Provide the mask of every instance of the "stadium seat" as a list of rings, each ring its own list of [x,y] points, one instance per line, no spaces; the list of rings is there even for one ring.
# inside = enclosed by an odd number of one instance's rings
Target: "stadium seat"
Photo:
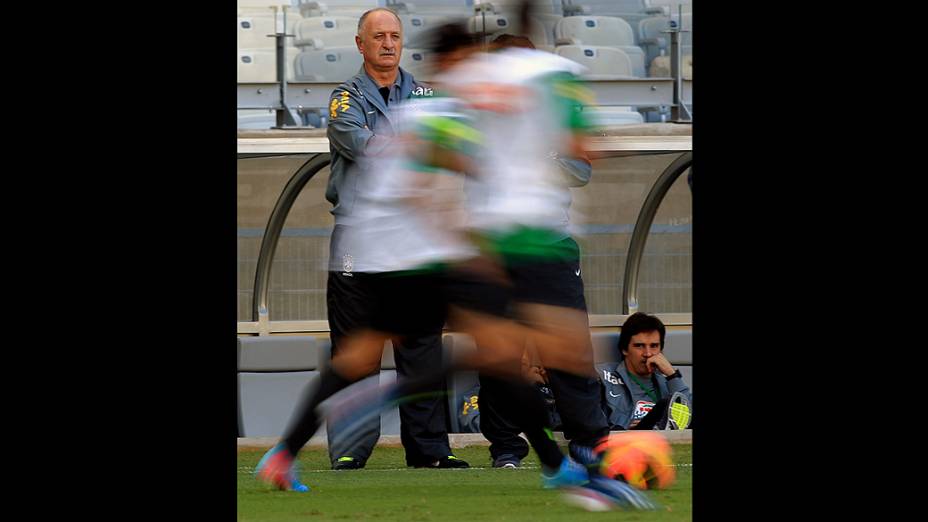
[[[400,66],[405,70],[411,73],[417,80],[430,78],[431,73],[427,59],[427,51],[420,49],[404,48],[401,55]]]
[[[468,28],[472,33],[479,34],[485,33],[491,35],[498,33],[502,34],[511,31],[511,25],[508,16],[502,14],[488,13],[484,12],[468,18]]]
[[[272,336],[268,337],[237,337],[239,428],[239,437],[274,437],[282,435],[293,411],[302,396],[304,387],[319,376],[321,352],[313,336]]]
[[[614,47],[575,45],[563,45],[556,48],[555,53],[561,56],[574,61],[586,67],[589,71],[582,77],[593,80],[600,79],[608,80],[613,79],[624,79],[633,77],[632,65],[631,60],[625,52]]]
[[[275,19],[275,11],[268,6],[241,6],[238,8],[237,31],[238,49],[249,48],[249,49],[264,48],[270,49],[276,46],[275,38],[267,36],[277,32],[278,27],[282,27],[283,18],[282,9],[277,9]],[[286,18],[287,22],[287,33],[292,34],[295,27],[302,18],[296,9],[288,9]],[[287,42],[292,45],[292,39]]]
[[[360,17],[365,11],[378,7],[382,7],[383,2],[375,0],[299,0],[297,7],[304,18],[335,15]]]
[[[312,47],[319,49],[328,47],[347,46],[355,45],[355,37],[357,33],[358,18],[340,16],[321,16],[301,19],[293,28],[293,45],[301,48]]]
[[[381,360],[380,383],[386,383],[395,382],[396,378],[396,368],[392,342],[388,341],[385,342],[383,355]],[[381,415],[381,427],[380,431],[381,435],[400,435],[400,424],[399,411],[398,407],[393,407]],[[316,340],[320,350],[319,355],[320,359],[319,366],[320,371],[327,369],[329,366],[331,358],[331,340],[326,338]]]
[[[275,38],[267,36],[276,33],[276,24],[273,12],[269,9],[265,12],[243,12],[240,8],[237,20],[237,48],[241,49],[246,48],[258,49],[259,48],[274,48],[276,44]]]
[[[585,107],[583,111],[589,118],[594,127],[644,123],[644,117],[632,107],[626,106],[592,106],[590,107]]]
[[[632,74],[637,77],[645,77],[645,52],[635,44],[635,36],[632,27],[624,20],[617,17],[595,16],[572,16],[565,17],[558,21],[554,29],[557,45],[564,45],[609,46],[617,48],[625,52],[632,61]]]
[[[645,53],[645,62],[650,65],[656,57],[670,54],[670,36],[667,32],[670,28],[670,21],[679,18],[660,15],[643,19],[639,23],[639,43]],[[684,31],[681,36],[681,46],[683,55],[692,54],[692,17],[688,14],[683,14],[682,27]]]
[[[315,50],[304,50],[296,54],[293,65],[295,81],[326,82],[342,82],[358,73],[363,63],[363,59],[355,46],[346,46]]]
[[[649,77],[661,77],[663,78],[671,77],[671,65],[669,56],[656,56],[651,62],[649,69]],[[692,80],[692,55],[688,54],[683,56],[682,63],[682,78],[686,80]]]
[[[414,13],[412,14],[397,14],[402,23],[403,33],[403,44],[404,48],[419,48],[428,46],[428,42],[424,40],[429,31],[452,19],[451,17],[440,15],[426,15]]]
[[[238,49],[238,64],[237,79],[238,83],[259,82],[277,82],[276,49]],[[299,49],[292,47],[288,47],[286,53],[286,62],[287,80],[291,82],[294,78],[294,57],[298,55]]]
[[[672,364],[684,364],[691,365],[693,361],[692,352],[692,330],[666,330],[664,345],[663,353]]]
[[[665,15],[677,14],[682,6],[682,13],[692,13],[692,0],[643,0],[649,12],[653,13],[657,11]]]
[[[620,358],[617,347],[618,346],[619,332],[595,332],[591,336],[594,354],[594,364],[598,364],[606,362],[617,362]]]
[[[660,7],[654,8],[646,6],[646,0],[574,0],[564,15],[602,16],[619,17],[629,23],[633,29],[637,27],[640,20],[663,12]]]
[[[555,28],[557,24],[564,17],[558,14],[545,14],[539,13],[532,16],[534,24],[530,37],[534,45],[538,48],[545,46],[556,46]]]
[[[284,4],[290,5],[290,2],[283,0],[237,0],[238,9],[256,9],[260,8],[265,9],[272,7],[278,7]]]

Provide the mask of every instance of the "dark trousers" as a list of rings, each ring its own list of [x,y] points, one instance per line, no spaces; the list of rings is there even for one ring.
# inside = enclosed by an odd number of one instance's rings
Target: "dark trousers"
[[[448,419],[447,402],[443,396],[400,405],[401,440],[405,450],[407,465],[424,464],[452,454],[447,433]],[[329,272],[327,286],[327,305],[333,356],[337,352],[340,342],[344,337],[360,328],[370,325],[373,311],[370,305],[376,301],[372,295],[373,290],[364,274],[358,273],[346,275],[342,272]],[[403,337],[402,341],[394,342],[394,356],[398,377],[417,376],[441,367],[443,354],[441,340],[442,323],[422,324],[418,332]],[[374,419],[360,431],[365,434],[356,445],[335,455],[330,444],[330,458],[333,464],[341,457],[348,456],[365,463],[370,456],[380,436],[380,419]],[[437,383],[432,391],[446,391],[441,383]],[[409,310],[414,318],[417,310]],[[421,315],[434,317],[434,313]]]
[[[609,433],[608,419],[602,409],[602,385],[597,377],[582,377],[554,369],[548,369],[549,385],[554,395],[556,408],[562,422],[565,437],[573,444],[592,447],[597,440]],[[574,261],[531,263],[508,266],[508,272],[515,285],[514,295],[517,301],[548,304],[587,312],[578,256]],[[520,431],[509,419],[499,419],[499,409],[493,406],[495,400],[492,392],[485,393],[482,380],[479,400],[481,431],[491,443],[491,456],[494,460],[501,454],[528,455],[525,443],[518,435]],[[566,238],[563,243],[580,251],[574,239]]]
[[[521,460],[529,454],[529,446],[526,440],[519,436],[522,430],[513,419],[508,418],[502,412],[502,406],[499,402],[503,396],[496,385],[498,381],[479,374],[480,385],[478,397],[478,404],[480,415],[480,429],[485,438],[491,442],[489,449],[491,457],[494,461],[503,455],[511,455]]]
[[[601,399],[600,382],[593,378],[585,378],[557,370],[548,370],[549,385],[554,395],[557,413],[560,417],[565,437],[573,443],[585,446],[594,446],[597,440],[609,433],[608,423],[600,403]],[[498,394],[492,387],[488,388],[486,380],[481,374],[479,395],[480,425],[481,431],[490,443],[490,453],[493,460],[507,454],[523,459],[528,453],[528,445],[519,434],[522,430],[512,420],[501,417],[498,402]]]

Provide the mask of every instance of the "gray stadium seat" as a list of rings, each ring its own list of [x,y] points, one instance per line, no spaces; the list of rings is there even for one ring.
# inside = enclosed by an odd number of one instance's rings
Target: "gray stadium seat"
[[[268,337],[241,337],[237,339],[239,410],[239,437],[275,437],[283,434],[292,413],[302,396],[305,386],[318,377],[320,365],[320,351],[315,338],[310,336],[272,336]]]
[[[321,16],[301,19],[295,26],[292,34],[294,34],[293,45],[301,48],[308,47],[319,49],[328,47],[347,46],[355,45],[355,37],[357,33],[358,18],[339,16]]]
[[[533,28],[533,32],[530,34],[530,38],[535,46],[539,48],[542,46],[556,46],[555,28],[557,24],[564,17],[558,14],[545,14],[539,13],[532,17],[535,24]]]
[[[665,337],[663,353],[673,365],[679,364],[692,365],[693,361],[692,354],[692,330],[667,330]]]
[[[656,56],[651,62],[649,69],[649,77],[671,77],[671,65],[669,56]],[[692,80],[692,54],[685,54],[682,59],[682,78],[686,80]]]
[[[355,46],[346,46],[317,50],[303,50],[296,55],[293,66],[295,80],[300,81],[333,82],[342,82],[357,74],[363,64],[363,59]]]
[[[422,49],[404,48],[401,55],[400,66],[405,70],[411,73],[416,80],[429,78],[431,74],[430,65],[427,60],[428,56],[426,51]]]
[[[635,44],[635,36],[632,27],[624,20],[617,17],[595,16],[572,16],[562,18],[554,28],[557,45],[607,46],[617,48],[625,52],[629,57],[632,63],[632,74],[637,77],[646,77],[644,51]]]
[[[297,6],[304,18],[330,14],[357,13],[358,16],[367,10],[381,6],[382,1],[374,0],[298,0]]]
[[[417,48],[426,47],[428,43],[424,38],[429,31],[452,19],[451,17],[440,15],[427,15],[416,13],[398,14],[402,23],[403,33],[403,42],[404,48]]]
[[[647,7],[645,0],[573,0],[573,11],[579,11],[568,13],[575,15],[609,16],[621,18],[630,24],[633,28],[637,28],[639,21],[649,16],[653,16],[662,12],[660,7],[655,8]]]
[[[656,57],[670,54],[670,34],[664,31],[669,31],[671,20],[677,20],[677,16],[671,17],[660,15],[642,19],[639,23],[638,29],[639,35],[639,44],[645,52],[645,62],[650,65]],[[681,46],[683,55],[692,54],[692,19],[691,15],[684,13],[682,21],[684,31],[681,35]]]
[[[508,15],[503,14],[487,13],[479,13],[469,18],[468,23],[468,28],[471,32],[480,34],[485,33],[493,35],[497,33],[502,34],[512,30]]]
[[[574,61],[588,68],[588,72],[583,77],[589,79],[620,79],[633,77],[631,60],[625,52],[613,47],[578,45],[563,45],[556,48],[555,53],[561,56]]]
[[[384,350],[381,362],[380,382],[385,383],[394,382],[396,379],[396,368],[392,342],[387,341],[384,346]],[[399,411],[398,407],[393,407],[381,415],[381,435],[400,435],[400,426]],[[321,371],[329,367],[331,356],[331,341],[327,338],[321,338],[316,340],[319,348],[319,370]]]
[[[666,15],[675,14],[679,13],[679,8],[682,7],[682,13],[692,13],[692,0],[643,0],[649,11],[650,12],[657,10]]]
[[[590,106],[584,107],[583,111],[589,118],[593,127],[644,123],[644,118],[641,113],[628,106]]]
[[[276,49],[255,49],[245,48],[238,50],[238,60],[237,81],[241,83],[256,82],[277,82],[276,61]],[[288,47],[286,53],[286,68],[288,81],[294,80],[294,58],[300,51],[294,47]]]
[[[238,10],[237,31],[238,48],[265,49],[270,49],[276,46],[275,38],[267,36],[276,33],[278,19],[282,24],[283,18],[283,12],[278,7],[275,19],[275,11],[268,6],[240,6]],[[295,27],[302,18],[297,9],[288,9],[286,17],[287,23],[287,34],[292,34]],[[287,40],[288,44],[292,44],[292,40]],[[279,6],[280,2],[274,4]]]
[[[262,12],[244,11],[240,8],[237,20],[237,48],[251,48],[255,49],[262,48],[274,48],[276,44],[274,38],[267,36],[276,32],[276,25],[273,13],[269,8],[266,12]]]
[[[591,337],[594,353],[594,364],[598,364],[606,362],[617,362],[620,358],[617,348],[619,336],[619,332],[594,332]]]

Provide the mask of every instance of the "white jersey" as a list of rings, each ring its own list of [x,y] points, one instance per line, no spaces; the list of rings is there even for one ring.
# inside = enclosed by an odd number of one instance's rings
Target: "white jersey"
[[[475,183],[468,183],[468,204],[472,227],[484,230],[504,230],[518,226],[567,231],[568,213],[572,196],[551,153],[565,155],[564,144],[568,143],[572,129],[565,125],[563,116],[554,105],[550,84],[545,81],[558,73],[581,74],[584,69],[579,64],[550,53],[520,48],[512,48],[498,52],[485,54],[458,68],[443,80],[451,90],[469,102],[475,109],[476,128],[482,133],[485,142],[477,157],[478,173]]]
[[[423,118],[455,114],[458,104],[454,99],[435,97],[410,100],[393,108],[390,119],[397,130],[397,138],[377,156],[359,158],[354,175],[358,176],[355,205],[340,238],[339,252],[350,256],[352,272],[375,273],[420,269],[427,265],[466,259],[476,254],[476,250],[455,231],[463,225],[461,202],[463,190],[463,179],[453,173],[436,169],[425,171],[417,168],[410,156],[417,144],[408,135]]]

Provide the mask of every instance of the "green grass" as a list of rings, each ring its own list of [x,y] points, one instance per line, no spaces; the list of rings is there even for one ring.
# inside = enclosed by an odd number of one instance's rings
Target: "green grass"
[[[487,447],[477,446],[455,449],[455,455],[469,462],[473,468],[443,470],[406,468],[402,448],[377,447],[364,470],[332,472],[324,449],[307,448],[299,456],[302,480],[313,489],[306,493],[276,491],[254,479],[253,471],[264,450],[241,449],[238,454],[238,520],[244,522],[272,521],[276,522],[334,520],[425,522],[484,521],[613,520],[636,521],[688,521],[692,519],[692,446],[688,444],[673,445],[675,463],[688,465],[676,466],[677,480],[670,488],[649,493],[663,508],[654,512],[628,511],[589,513],[563,503],[557,492],[541,489],[537,457],[532,453],[523,463],[524,469],[491,469]]]

